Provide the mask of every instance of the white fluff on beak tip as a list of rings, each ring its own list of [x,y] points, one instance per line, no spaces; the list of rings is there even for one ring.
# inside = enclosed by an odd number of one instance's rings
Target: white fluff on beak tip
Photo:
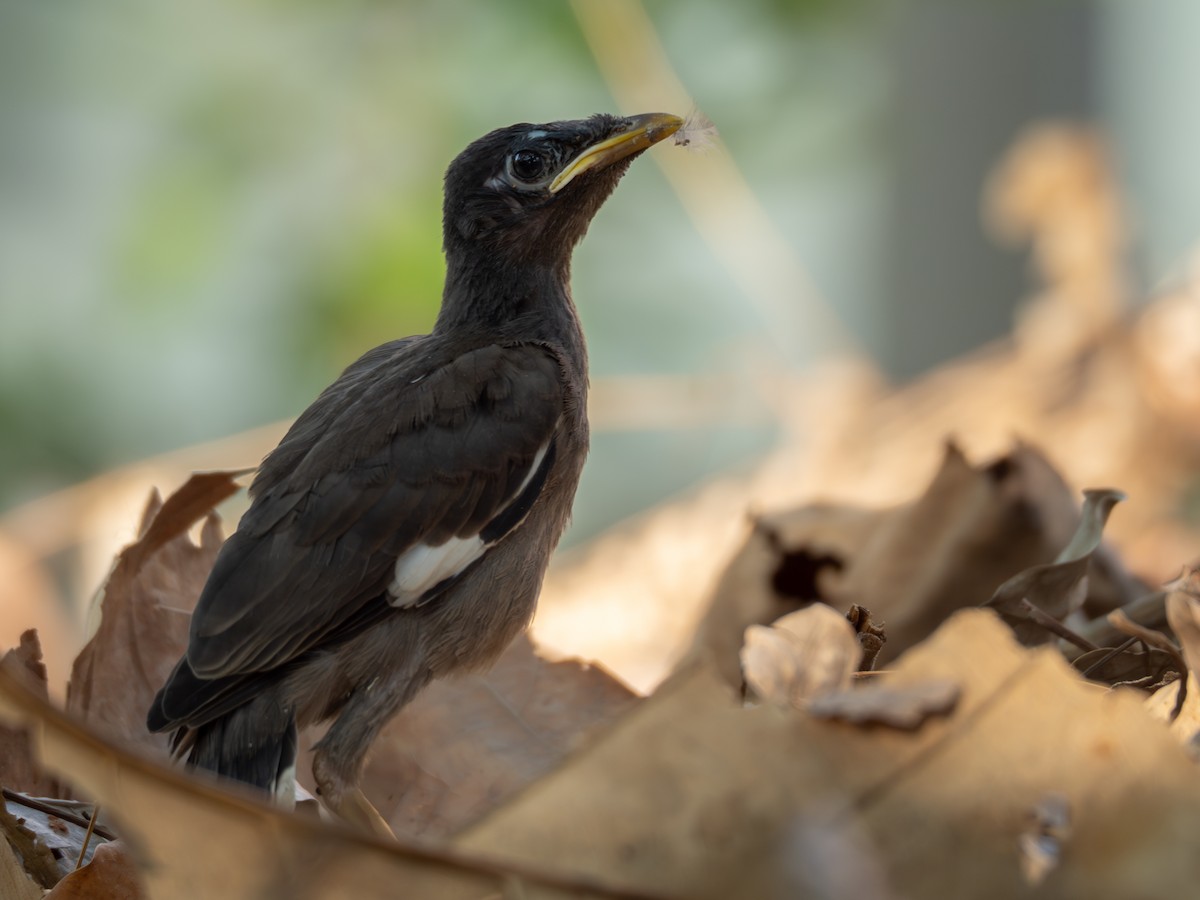
[[[711,148],[715,143],[719,135],[718,129],[712,121],[697,108],[693,108],[685,119],[684,123],[674,135],[674,144],[695,151],[701,151]]]

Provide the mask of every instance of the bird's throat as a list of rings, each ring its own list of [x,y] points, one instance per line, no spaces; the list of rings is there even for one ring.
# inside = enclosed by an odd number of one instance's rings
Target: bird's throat
[[[434,331],[441,332],[468,328],[474,330],[482,327],[508,334],[515,328],[531,330],[530,339],[557,337],[563,329],[578,330],[578,322],[569,288],[569,262],[556,266],[502,263],[487,258],[463,259],[448,258],[442,305]]]

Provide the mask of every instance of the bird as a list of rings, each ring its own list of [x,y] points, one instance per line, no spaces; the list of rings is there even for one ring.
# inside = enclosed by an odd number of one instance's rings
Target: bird
[[[366,752],[387,721],[435,678],[487,667],[530,622],[548,562],[567,524],[589,444],[587,350],[570,287],[571,256],[592,220],[636,156],[680,129],[683,119],[662,112],[625,117],[602,113],[583,119],[502,127],[469,144],[450,164],[444,177],[443,242],[446,270],[441,307],[431,333],[383,343],[352,363],[298,418],[261,464],[249,488],[250,506],[220,550],[193,612],[186,651],[159,690],[146,717],[149,732],[171,734],[173,751],[190,766],[257,788],[284,804],[293,802],[299,728],[331,722],[313,749],[312,775],[322,804],[340,818],[385,836],[392,831],[358,786]]]

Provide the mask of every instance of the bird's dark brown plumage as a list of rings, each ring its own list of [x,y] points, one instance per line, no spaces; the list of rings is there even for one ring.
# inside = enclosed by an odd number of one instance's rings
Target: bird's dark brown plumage
[[[364,754],[384,722],[434,677],[492,661],[530,619],[549,557],[565,526],[588,446],[586,350],[568,287],[570,253],[634,156],[681,125],[676,117],[654,114],[626,119],[609,116],[543,125],[519,125],[493,132],[465,149],[446,172],[444,227],[447,274],[441,313],[431,334],[387,343],[364,354],[304,412],[264,462],[251,488],[252,504],[216,561],[193,616],[188,650],[155,700],[147,721],[152,731],[173,731],[192,764],[268,790],[289,791],[298,726],[334,719],[317,748],[313,771],[324,801],[342,815],[381,827],[355,786]]]

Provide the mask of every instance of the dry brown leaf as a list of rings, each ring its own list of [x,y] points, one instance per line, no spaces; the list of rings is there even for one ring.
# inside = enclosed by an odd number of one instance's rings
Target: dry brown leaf
[[[1131,620],[1147,628],[1162,630],[1169,628],[1167,621],[1165,607],[1166,592],[1162,591],[1148,592],[1120,607],[1122,613]],[[1098,618],[1089,620],[1076,626],[1078,633],[1099,647],[1115,647],[1128,640],[1128,635],[1114,626],[1105,615]],[[1072,647],[1063,647],[1065,654],[1070,658],[1079,651]]]
[[[1193,258],[1190,282],[1175,287],[1172,292],[1155,298],[1144,310],[1133,331],[1135,363],[1134,373],[1141,385],[1145,400],[1174,427],[1189,433],[1193,441],[1200,441],[1200,418],[1196,414],[1200,407],[1200,372],[1195,362],[1200,356],[1200,258]]]
[[[993,233],[1009,240],[1029,238],[1032,243],[1033,259],[1044,283],[1044,293],[1021,311],[1016,337],[1023,353],[1038,358],[1058,358],[1087,345],[1112,327],[1126,301],[1123,252],[1128,234],[1106,141],[1095,129],[1070,122],[1038,122],[1026,128],[988,179],[984,200],[985,218]]]
[[[237,471],[195,474],[163,503],[152,494],[143,516],[139,539],[121,552],[101,593],[101,619],[96,632],[75,661],[68,692],[68,710],[114,737],[149,748],[166,749],[167,737],[147,733],[144,719],[154,696],[186,647],[190,614],[222,543],[220,523],[212,508],[237,490]],[[191,541],[187,530],[203,519],[199,546]]]
[[[745,642],[740,655],[743,675],[746,684],[753,696],[779,706],[801,708],[809,700],[819,695],[848,687],[862,657],[862,649],[853,627],[846,618],[824,604],[815,604],[780,618],[770,627],[752,625],[745,630]]]
[[[121,842],[107,842],[96,849],[91,862],[75,870],[61,880],[46,896],[45,900],[144,900],[148,896],[142,885],[137,867]]]
[[[832,692],[813,699],[808,707],[809,714],[817,718],[837,720],[859,725],[882,725],[903,730],[915,730],[933,716],[947,715],[953,710],[960,696],[960,686],[951,680],[934,679],[897,688],[872,684],[855,689]]]
[[[508,889],[533,900],[628,896],[601,879],[585,884],[576,878],[546,875],[537,867],[473,858],[441,849],[404,842],[385,842],[309,817],[288,814],[263,802],[257,795],[221,787],[200,775],[190,776],[127,751],[39,698],[0,668],[0,718],[30,726],[37,733],[43,767],[63,777],[120,817],[122,838],[142,874],[148,895],[153,898],[189,897],[218,900],[258,900],[265,897],[318,898],[341,896],[360,898],[394,898],[400,884],[406,896],[444,900],[476,900]]]
[[[870,611],[861,605],[852,604],[847,612],[847,619],[853,627],[862,650],[862,658],[859,664],[859,672],[875,671],[878,656],[887,642],[885,623],[874,622]]]
[[[1181,674],[1176,659],[1171,655],[1154,647],[1146,651],[1131,648],[1115,648],[1103,647],[1083,654],[1072,660],[1072,664],[1080,674],[1090,680],[1111,685],[1138,683],[1148,685],[1161,685],[1165,679]]]
[[[1000,613],[1020,642],[1030,647],[1068,637],[1062,621],[1083,605],[1087,594],[1087,575],[1088,557],[1068,562],[1031,566],[1003,583],[985,604]],[[1077,638],[1086,653],[1096,648],[1082,638]]]
[[[1200,688],[1194,675],[1188,674],[1186,678],[1186,692],[1183,704],[1179,704],[1179,690],[1185,683],[1183,678],[1161,686],[1145,700],[1145,707],[1150,716],[1168,726],[1170,732],[1194,758],[1200,761]]]
[[[1200,567],[1193,567],[1179,579],[1167,595],[1165,602],[1165,608],[1168,621],[1179,642],[1189,670],[1194,674],[1200,675]]]
[[[640,693],[650,693],[670,672],[689,648],[706,600],[724,567],[749,530],[746,482],[724,478],[679,501],[652,509],[618,526],[589,544],[555,555],[541,593],[530,634],[543,653],[596,660]],[[736,662],[737,645],[731,649]]]
[[[1129,618],[1124,610],[1118,609],[1109,613],[1107,617],[1108,623],[1117,629],[1121,633],[1140,641],[1150,647],[1164,651],[1175,658],[1178,666],[1181,670],[1186,668],[1181,649],[1169,636],[1162,631],[1147,627]]]
[[[0,785],[14,791],[36,794],[51,794],[55,788],[54,782],[41,771],[36,762],[28,735],[23,729],[16,730],[0,726]],[[24,678],[33,690],[37,692],[44,698],[48,698],[47,677],[37,630],[30,629],[21,634],[19,646],[5,654],[0,664]]]
[[[17,856],[6,840],[0,839],[0,896],[8,900],[43,900],[44,890],[28,876]]]
[[[805,751],[805,720],[768,707],[740,710],[733,693],[708,666],[698,663],[687,666],[592,745],[460,836],[455,843],[469,852],[547,863],[561,872],[575,872],[590,879],[602,877],[630,891],[682,897],[748,896],[724,890],[751,854],[780,835],[784,822],[807,803],[837,802],[836,769],[822,754]]]
[[[637,703],[638,697],[600,668],[576,662],[550,662],[538,656],[527,637],[522,636],[510,646],[490,671],[433,683],[386,726],[374,744],[361,784],[368,797],[388,821],[397,835],[426,838],[443,837],[478,819],[561,762],[594,729],[610,723]],[[302,760],[298,768],[302,783],[311,788],[311,766]]]
[[[1165,612],[1171,627],[1180,643],[1182,655],[1187,667],[1186,677],[1158,688],[1146,702],[1147,709],[1154,717],[1168,723],[1171,731],[1194,757],[1200,758],[1200,690],[1197,685],[1197,666],[1200,662],[1200,604],[1197,596],[1200,585],[1200,567],[1192,566],[1170,585],[1164,601]],[[1182,688],[1185,693],[1181,704],[1179,693]],[[1160,649],[1156,651],[1166,656],[1173,655]],[[1177,668],[1179,657],[1173,657]]]
[[[982,604],[1013,574],[1051,560],[1068,543],[1080,517],[1069,490],[1044,456],[1029,445],[1019,444],[1008,454],[985,465],[972,465],[954,444],[946,445],[941,469],[922,495],[905,505],[881,511],[819,505],[762,518],[722,578],[697,635],[697,652],[710,653],[731,684],[738,684],[737,652],[746,626],[767,623],[796,607],[819,599],[842,611],[860,603],[886,624],[888,641],[881,654],[887,660],[926,636],[955,609]],[[1098,607],[1107,608],[1115,597],[1125,603],[1130,587],[1110,565],[1088,581]]]
[[[0,842],[10,846],[19,858],[23,869],[33,881],[44,888],[52,887],[61,876],[55,856],[47,843],[43,841],[35,830],[27,826],[23,820],[8,809],[6,804],[0,807]]]
[[[888,518],[841,577],[832,577],[829,591],[836,607],[859,601],[887,623],[889,643],[883,652],[889,658],[926,636],[955,609],[984,602],[1001,583],[1024,568],[1052,560],[1074,533],[1080,514],[1068,488],[1045,456],[1031,445],[1019,444],[1006,455],[982,465],[972,465],[953,444],[948,445],[941,469],[923,495]],[[1108,578],[1099,577],[1097,589],[1103,593],[1115,592]]]
[[[606,878],[631,890],[653,890],[688,897],[756,898],[810,895],[824,873],[796,866],[798,834],[820,833],[837,846],[856,847],[881,867],[895,896],[1009,898],[1027,892],[1015,847],[1031,810],[1048,791],[1061,791],[1071,804],[1074,823],[1070,851],[1045,881],[1046,897],[1185,896],[1200,876],[1200,858],[1177,852],[1177,836],[1200,828],[1200,789],[1190,763],[1167,733],[1154,727],[1132,692],[1104,693],[1082,682],[1052,650],[1023,651],[993,612],[969,609],[953,616],[932,638],[907,653],[883,679],[896,688],[940,678],[961,684],[961,699],[952,716],[931,720],[916,733],[859,729],[781,713],[771,708],[739,709],[719,678],[701,661],[686,668],[589,748],[466,832],[456,842],[466,850],[551,862],[562,871]]]
[[[20,635],[19,645],[5,654],[1,663],[12,667],[38,691],[48,696],[48,678],[39,635],[36,629],[28,629]]]
[[[81,801],[35,797],[5,790],[4,808],[49,851],[56,864],[60,877],[69,874],[81,860],[87,863],[98,845],[115,839],[110,826],[99,820],[94,828],[89,828],[90,817],[96,812],[92,804]]]
[[[32,629],[37,631],[45,654],[44,663],[48,669],[47,682],[52,696],[61,701],[64,692],[70,661],[78,651],[83,639],[80,627],[66,612],[67,606],[47,566],[30,551],[17,536],[0,530],[0,647],[7,646],[23,632]]]
[[[1083,607],[1087,595],[1088,575],[1093,555],[1100,547],[1104,526],[1115,504],[1126,498],[1123,493],[1109,489],[1090,489],[1083,492],[1085,497],[1080,521],[1075,534],[1053,563],[1033,566],[1013,576],[998,587],[986,603],[1002,615],[1024,645],[1033,646],[1050,642],[1061,637],[1077,643],[1088,651],[1096,649],[1064,627],[1065,620]]]
[[[1021,665],[1005,678],[984,708],[964,717],[961,709],[952,725],[957,735],[898,789],[889,784],[865,812],[875,834],[886,834],[887,857],[900,860],[899,874],[914,896],[955,896],[936,887],[935,861],[912,856],[928,846],[952,847],[970,863],[979,882],[1014,877],[1008,848],[1027,812],[1048,791],[1062,792],[1072,808],[1073,838],[1062,865],[1045,879],[1045,897],[1092,898],[1099,896],[1175,896],[1187,893],[1200,875],[1200,862],[1177,852],[1177,835],[1200,826],[1200,791],[1191,764],[1165,731],[1152,727],[1141,707],[1140,695],[1131,691],[1102,692],[1076,678],[1056,652],[1043,649],[1020,654]],[[989,652],[1011,656],[1013,643],[1001,648],[981,632],[970,638],[962,627],[982,613],[958,613],[937,636],[901,661],[905,668],[935,675],[986,662]],[[1020,896],[1024,888],[994,885],[987,889],[986,896]],[[953,637],[961,645],[954,649],[975,658],[956,661],[946,642]],[[925,809],[924,817],[914,813],[914,802]],[[910,833],[924,820],[922,836]],[[945,814],[929,818],[931,807]]]
[[[746,629],[752,625],[768,625],[784,615],[823,599],[826,578],[846,567],[853,548],[865,544],[887,512],[838,507],[820,504],[790,513],[760,517],[716,585],[708,601],[708,607],[695,630],[691,654],[710,657],[717,670],[731,686],[741,685],[740,651]]]
[[[138,541],[126,548],[118,557],[117,565],[127,564],[135,575],[148,559],[166,545],[185,533],[202,519],[206,519],[217,505],[240,489],[236,480],[253,470],[241,470],[200,472],[193,473],[184,484],[159,505],[156,499],[151,499],[139,531]],[[149,507],[156,507],[152,514]]]

